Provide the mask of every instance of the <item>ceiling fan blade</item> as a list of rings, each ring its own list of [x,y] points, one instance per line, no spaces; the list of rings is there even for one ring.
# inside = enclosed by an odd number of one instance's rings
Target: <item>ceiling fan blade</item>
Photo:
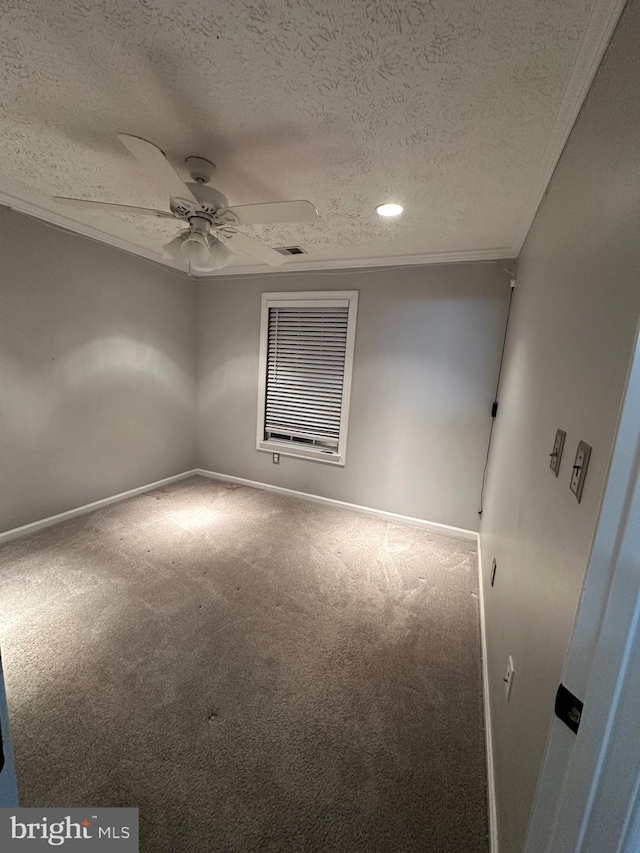
[[[230,251],[228,253],[229,259],[216,257],[213,253],[210,256],[209,260],[203,263],[191,264],[191,270],[196,273],[209,272],[215,272],[222,269],[227,266],[236,255]]]
[[[79,199],[53,196],[53,200],[58,204],[75,207],[82,209],[92,208],[106,212],[122,212],[133,213],[163,218],[176,218],[171,212],[141,207],[84,199]]]
[[[243,233],[232,230],[215,230],[215,236],[217,237],[234,252],[242,252],[266,263],[274,266],[286,263],[287,258],[266,245]]]
[[[198,201],[159,148],[146,140],[126,134],[117,134],[118,138],[122,143],[146,170],[172,198],[184,199],[198,205]]]
[[[311,202],[304,200],[250,204],[231,207],[218,210],[216,217],[232,224],[246,225],[261,224],[273,224],[287,222],[314,222],[318,217],[318,213],[315,207]]]

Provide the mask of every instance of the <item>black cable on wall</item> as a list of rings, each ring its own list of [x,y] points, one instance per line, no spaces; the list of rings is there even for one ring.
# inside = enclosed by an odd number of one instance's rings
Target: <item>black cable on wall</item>
[[[503,341],[495,394],[491,412],[492,417],[485,463],[483,474],[480,499],[480,508],[478,512],[479,517],[482,517],[484,505],[484,496],[489,459],[494,425],[498,409],[498,399],[501,375],[503,366],[506,344],[509,322],[515,286],[515,270],[505,270],[511,275],[511,287]]]

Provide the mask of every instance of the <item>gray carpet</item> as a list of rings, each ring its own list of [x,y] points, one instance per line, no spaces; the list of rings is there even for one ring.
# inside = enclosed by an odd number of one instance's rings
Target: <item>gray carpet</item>
[[[203,853],[409,851],[488,851],[475,543],[243,487],[193,478],[53,527],[0,548],[0,629],[22,806],[137,806],[141,811],[141,850]]]

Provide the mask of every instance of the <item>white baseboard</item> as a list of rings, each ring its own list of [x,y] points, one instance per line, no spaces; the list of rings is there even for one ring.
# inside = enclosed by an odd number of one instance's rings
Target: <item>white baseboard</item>
[[[139,487],[15,528],[0,533],[0,544],[38,531],[64,521],[96,510],[108,505],[189,477],[198,475],[213,479],[231,482],[306,500],[379,517],[389,521],[401,523],[426,529],[432,532],[476,541],[478,537],[476,532],[470,530],[372,508],[272,485],[233,476],[200,469],[194,469]]]
[[[183,479],[193,476],[198,472],[192,470],[141,486],[61,513],[0,533],[0,544],[4,543],[13,539],[27,535],[56,524],[96,510],[106,506]]]
[[[359,505],[295,490],[220,473],[208,471],[203,469],[197,469],[192,473],[217,480],[226,481],[262,490],[268,491],[317,503],[358,512],[379,517],[388,521],[396,522],[429,530],[434,533],[477,541],[478,534],[474,531],[429,521],[424,519],[410,517],[386,511]]]
[[[478,544],[479,600],[480,614],[482,665],[483,697],[485,732],[485,740],[487,775],[487,796],[488,802],[490,853],[498,853],[498,836],[495,779],[494,770],[491,718],[490,693],[487,650],[484,596],[484,586],[480,534],[477,535]]]

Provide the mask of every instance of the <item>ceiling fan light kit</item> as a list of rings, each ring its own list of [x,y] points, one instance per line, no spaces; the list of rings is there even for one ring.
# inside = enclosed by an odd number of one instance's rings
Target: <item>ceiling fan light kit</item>
[[[213,272],[228,266],[233,259],[233,253],[222,242],[209,232],[209,221],[203,217],[193,216],[190,220],[190,228],[182,232],[163,247],[163,253],[175,260],[186,262],[190,271],[201,272]]]
[[[180,253],[183,259],[191,266],[195,268],[201,267],[206,264],[209,259],[210,251],[206,238],[197,232],[191,232],[185,236],[180,249]]]
[[[234,256],[232,251],[227,248],[223,243],[216,239],[212,238],[213,243],[210,248],[210,261],[215,263],[215,270],[221,269],[229,265],[233,259]]]
[[[304,200],[251,204],[229,207],[228,200],[219,190],[207,185],[217,169],[212,162],[200,157],[188,157],[185,162],[194,183],[185,183],[171,165],[159,148],[146,140],[125,134],[118,134],[118,139],[169,195],[169,211],[159,210],[92,200],[54,197],[55,202],[80,208],[135,213],[142,215],[182,220],[190,226],[163,247],[164,254],[188,265],[189,271],[212,272],[221,269],[231,263],[236,252],[247,254],[256,259],[275,266],[286,262],[286,257],[258,240],[237,230],[235,226],[270,224],[285,222],[314,222],[319,214],[311,202]]]

